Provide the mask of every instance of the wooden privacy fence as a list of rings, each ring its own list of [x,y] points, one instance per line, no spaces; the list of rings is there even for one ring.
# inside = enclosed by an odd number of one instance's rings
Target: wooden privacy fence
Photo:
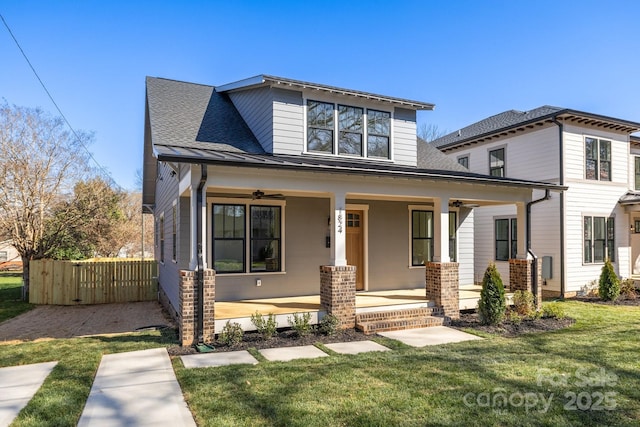
[[[149,301],[157,299],[157,262],[153,260],[132,260],[126,259],[116,260],[59,261],[55,260],[43,259],[30,262],[29,281],[30,279],[29,302],[36,304],[70,305]]]

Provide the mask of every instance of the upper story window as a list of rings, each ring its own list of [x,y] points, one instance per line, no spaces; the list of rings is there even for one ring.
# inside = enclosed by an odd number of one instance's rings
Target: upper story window
[[[463,156],[458,158],[457,160],[459,164],[468,169],[469,167],[469,156],[467,155],[468,156]]]
[[[585,137],[585,175],[586,179],[591,180],[611,181],[611,141],[607,140]]]
[[[501,148],[495,150],[489,151],[489,171],[491,176],[504,177],[505,175],[505,148]]]
[[[391,123],[391,113],[387,112],[344,105],[336,105],[331,103],[309,100],[307,104],[307,151],[319,153],[386,159],[390,159]]]
[[[636,190],[640,190],[640,157],[636,156],[635,158],[634,156],[635,168],[635,176],[634,174],[635,180],[634,185],[635,185],[634,189]]]

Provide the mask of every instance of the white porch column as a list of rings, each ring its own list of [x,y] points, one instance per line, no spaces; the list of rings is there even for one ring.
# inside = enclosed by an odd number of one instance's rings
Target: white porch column
[[[208,213],[207,204],[207,185],[204,185],[202,189],[202,208],[201,215],[202,222],[201,229],[201,233],[202,255],[203,270],[209,269],[208,264],[208,222],[207,211]]]
[[[190,197],[190,228],[189,232],[190,242],[190,253],[189,270],[195,270],[197,266],[198,262],[197,255],[198,255],[197,248],[197,209],[196,190],[192,185],[189,189]]]
[[[434,262],[450,262],[449,251],[449,215],[448,198],[434,198],[434,254],[433,258]]]
[[[517,213],[517,250],[516,259],[527,259],[528,256],[526,244],[526,203],[520,202],[516,203]]]
[[[331,219],[331,265],[336,266],[347,266],[346,253],[346,212],[345,208],[346,204],[346,194],[343,192],[336,192],[331,195],[330,201]]]

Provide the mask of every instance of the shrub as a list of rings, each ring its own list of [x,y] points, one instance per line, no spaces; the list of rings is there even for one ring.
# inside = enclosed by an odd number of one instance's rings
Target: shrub
[[[616,300],[620,294],[620,280],[616,274],[609,259],[607,259],[602,269],[599,281],[599,295],[602,300],[609,301]]]
[[[311,317],[311,313],[306,312],[301,314],[295,313],[293,315],[293,319],[290,317],[288,317],[288,321],[292,328],[297,334],[300,338],[308,335],[311,333],[312,329],[310,322]]]
[[[270,312],[267,316],[263,316],[257,311],[251,315],[251,320],[252,324],[256,327],[257,331],[262,335],[263,339],[270,339],[276,334],[277,330],[277,322],[274,314]]]
[[[637,296],[634,279],[628,278],[620,281],[620,295],[626,299],[636,299]]]
[[[519,324],[522,322],[522,318],[520,314],[516,311],[509,311],[507,315],[507,319],[512,323],[515,324]]]
[[[326,314],[320,321],[318,325],[318,331],[323,334],[328,336],[332,336],[336,334],[340,326],[340,321],[335,315],[331,314]]]
[[[496,268],[495,264],[491,263],[486,270],[484,275],[480,297],[478,304],[478,312],[480,319],[483,324],[494,325],[500,323],[504,318],[506,309],[505,294],[503,283],[499,273]]]
[[[563,319],[567,316],[563,308],[559,303],[555,302],[551,302],[543,304],[542,309],[542,317],[549,318]]]
[[[533,293],[528,291],[518,290],[514,292],[513,297],[514,310],[521,316],[531,317],[535,311],[534,297]]]
[[[227,321],[220,334],[219,339],[221,342],[228,346],[232,346],[241,342],[244,336],[244,332],[240,324],[238,323]]]

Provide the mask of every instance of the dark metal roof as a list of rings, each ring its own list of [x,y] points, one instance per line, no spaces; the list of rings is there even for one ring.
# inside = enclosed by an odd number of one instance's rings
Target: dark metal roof
[[[418,110],[434,110],[435,104],[401,98],[393,97],[355,90],[291,79],[267,75],[258,75],[253,77],[216,87],[216,91],[223,92],[247,89],[267,85],[284,87],[282,88],[293,87],[303,89],[310,89],[337,94],[353,96],[366,99],[384,102],[389,102],[407,108]]]
[[[608,130],[629,133],[640,131],[640,123],[563,108],[548,106],[543,106],[532,110],[524,111],[510,110],[485,119],[432,141],[435,146],[442,150],[446,150],[463,145],[467,145],[505,136],[542,126],[547,123],[552,123],[554,119],[561,121],[567,124],[595,126],[604,130]]]
[[[539,189],[562,190],[566,187],[548,183],[509,178],[492,177],[485,175],[461,171],[428,169],[423,169],[380,162],[354,161],[350,159],[342,159],[308,155],[279,155],[226,152],[213,149],[156,145],[155,150],[158,160],[172,162],[177,162],[259,168],[349,174],[434,180],[442,180],[454,182],[481,183],[489,185],[516,187],[527,187]]]

